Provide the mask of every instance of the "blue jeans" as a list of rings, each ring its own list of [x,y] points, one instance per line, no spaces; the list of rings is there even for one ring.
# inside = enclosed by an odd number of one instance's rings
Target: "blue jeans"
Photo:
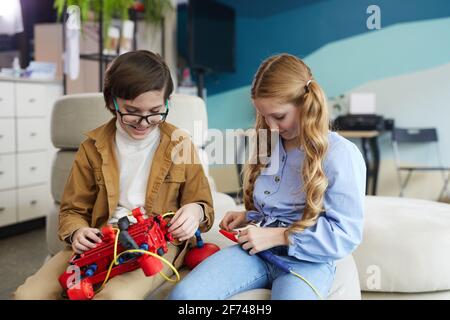
[[[168,298],[172,300],[222,300],[244,291],[260,288],[271,289],[271,299],[276,300],[318,299],[315,293],[304,281],[293,275],[282,271],[271,263],[264,260],[255,255],[250,255],[238,245],[234,245],[225,248],[210,256],[189,273],[185,278],[174,287]],[[300,260],[287,255],[287,247],[275,247],[270,250],[290,265],[294,271],[310,282],[318,291],[323,298],[327,298],[333,282],[336,270],[335,263],[316,263]]]

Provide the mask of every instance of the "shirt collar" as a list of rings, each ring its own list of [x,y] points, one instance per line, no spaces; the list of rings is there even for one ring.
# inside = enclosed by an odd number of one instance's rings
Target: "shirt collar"
[[[160,134],[159,130],[159,126],[155,127],[144,139],[140,140],[133,139],[122,127],[117,117],[116,124],[116,142],[118,146],[135,151],[137,151],[145,149],[156,143]]]

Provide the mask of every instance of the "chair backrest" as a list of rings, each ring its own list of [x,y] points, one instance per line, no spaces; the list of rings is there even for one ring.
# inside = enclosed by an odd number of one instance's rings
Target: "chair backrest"
[[[96,128],[111,119],[112,115],[106,108],[102,93],[86,93],[80,94],[66,95],[57,100],[54,105],[51,118],[51,139],[55,148],[59,149],[52,163],[51,176],[51,193],[55,202],[59,204],[65,184],[70,172],[75,155],[82,141],[86,139],[84,133]]]
[[[85,133],[103,124],[112,118],[112,114],[105,108],[105,104],[102,93],[87,93],[81,94],[66,95],[56,101],[52,112],[51,121],[51,136],[53,144],[56,148],[62,149],[77,150],[81,142],[86,139]]]
[[[435,145],[436,158],[437,158],[439,166],[442,166],[440,151],[438,145],[438,134],[436,128],[393,128],[392,133],[392,142],[395,160],[397,168],[401,165],[399,146],[401,144],[427,144],[431,143]]]
[[[203,100],[196,96],[181,94],[173,94],[171,97],[171,102],[169,112],[166,121],[186,131],[191,135],[194,145],[200,148],[205,144],[207,137],[208,123],[206,106]]]
[[[392,140],[401,143],[415,143],[434,142],[438,142],[438,137],[436,128],[394,128],[392,132]]]
[[[204,100],[196,96],[181,94],[172,94],[169,112],[166,121],[187,132],[191,137],[193,144],[196,146],[198,155],[203,166],[204,171],[209,180],[212,189],[215,190],[215,184],[213,180],[209,175],[209,160],[206,151],[202,149],[206,143],[207,137],[208,125],[206,105],[205,105]]]

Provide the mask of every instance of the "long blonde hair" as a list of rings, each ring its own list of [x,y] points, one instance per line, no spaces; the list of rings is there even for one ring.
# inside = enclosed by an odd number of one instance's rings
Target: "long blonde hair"
[[[300,109],[299,123],[300,131],[298,137],[298,143],[304,151],[305,155],[301,172],[303,183],[302,191],[306,196],[306,202],[302,217],[299,221],[294,222],[288,229],[288,233],[300,232],[315,224],[319,216],[323,211],[323,200],[325,191],[329,183],[324,172],[323,163],[328,147],[328,137],[329,123],[328,110],[324,93],[320,86],[313,79],[310,68],[300,59],[292,55],[286,54],[279,54],[269,58],[261,64],[254,78],[251,90],[252,99],[263,98],[273,98],[282,103],[291,103]],[[255,182],[265,165],[259,161],[246,164],[244,168],[244,187],[243,193],[246,210],[255,210],[253,199],[253,194]],[[257,113],[255,127],[257,133],[262,129],[269,129],[264,117]],[[269,145],[267,150],[272,150]]]

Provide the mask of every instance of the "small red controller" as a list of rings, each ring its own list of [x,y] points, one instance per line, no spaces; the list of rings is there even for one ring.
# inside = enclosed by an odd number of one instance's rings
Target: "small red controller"
[[[232,232],[221,229],[220,228],[219,232],[229,239],[237,243],[238,242],[238,238],[237,240],[236,236],[238,233],[239,232],[235,231]]]

